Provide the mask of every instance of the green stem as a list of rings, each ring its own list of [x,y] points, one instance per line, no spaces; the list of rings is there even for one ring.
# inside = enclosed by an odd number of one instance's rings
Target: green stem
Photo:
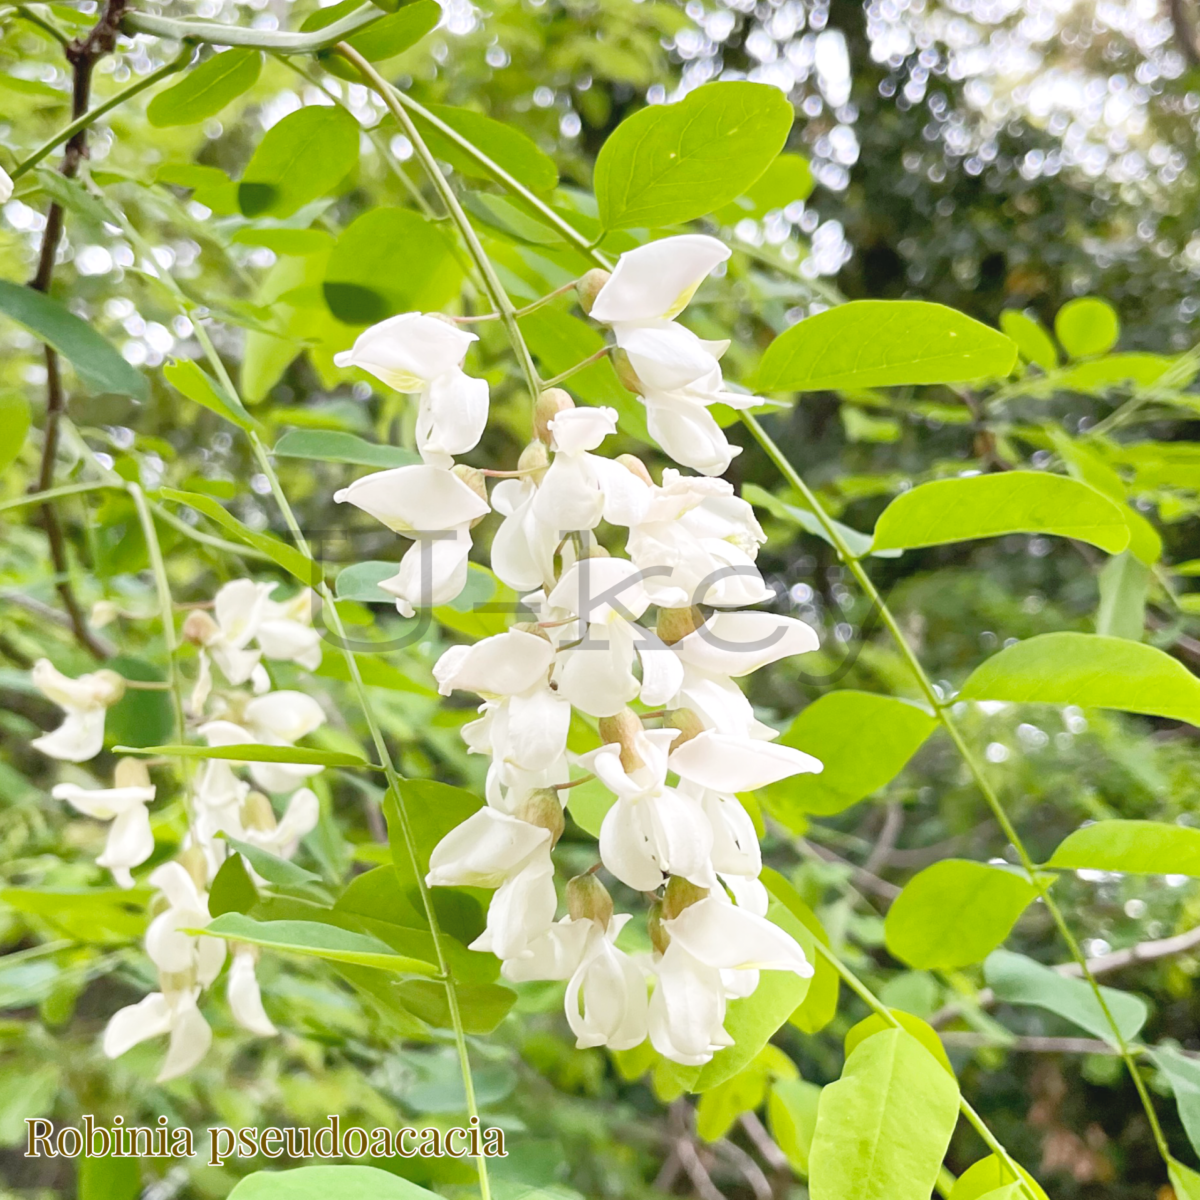
[[[68,484],[21,496],[8,501],[0,502],[0,512],[21,507],[41,504],[48,501],[72,495],[108,488],[124,489],[124,480],[119,484],[100,482]]]
[[[23,4],[17,4],[12,11],[17,15],[38,27],[50,36],[64,48],[70,45],[70,38],[50,22]]]
[[[827,537],[877,611],[913,675],[924,698],[955,745],[1008,842],[1014,847],[1031,884],[1043,901],[1067,947],[1089,985],[1108,1024],[1140,1098],[1161,1156],[1168,1162],[1169,1148],[1148,1092],[1129,1047],[1080,948],[1050,890],[987,777],[897,622],[860,562],[849,549],[838,528],[808,485],[754,416],[742,412],[743,423],[818,520]]]
[[[543,387],[549,387],[559,384],[607,356],[614,347],[606,345],[588,357],[555,376],[543,381]]]
[[[995,1156],[1001,1159],[1012,1176],[1020,1185],[1028,1200],[1039,1200],[1009,1152],[987,1126],[983,1119],[959,1091],[959,1109]],[[847,985],[877,1014],[892,1027],[903,1031],[904,1027],[895,1015],[857,976],[830,948],[817,940],[816,949],[832,966]]]
[[[518,324],[516,310],[485,252],[455,193],[444,176],[410,116],[398,99],[399,93],[386,82],[360,54],[344,42],[339,42],[335,49],[360,72],[366,82],[383,100],[413,145],[414,151],[458,229],[483,280],[485,289],[506,328],[531,393],[531,402],[535,401],[543,386]]]
[[[107,99],[61,129],[10,172],[10,177],[15,181],[34,167],[57,147],[93,124],[102,116],[186,65],[194,54],[192,48],[188,47],[174,60]]]
[[[144,33],[175,40],[223,46],[255,47],[267,51],[290,53],[312,53],[362,29],[385,15],[381,9],[371,4],[364,4],[360,9],[321,29],[306,33],[267,31],[207,21],[180,20],[139,12],[127,12],[122,21],[122,31]]]

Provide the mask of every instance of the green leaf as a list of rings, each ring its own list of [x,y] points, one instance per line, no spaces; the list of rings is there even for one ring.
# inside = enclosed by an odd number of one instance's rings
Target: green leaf
[[[127,943],[141,937],[146,927],[145,894],[116,888],[68,890],[6,888],[0,891],[0,902],[19,913],[47,923],[57,936],[65,936],[85,944],[104,945]]]
[[[367,685],[434,698],[438,695],[436,689],[411,679],[401,671],[382,660],[376,654],[356,652],[356,659],[361,679]],[[314,674],[320,677],[350,682],[350,674],[343,654],[327,652]],[[358,596],[341,598],[364,599]]]
[[[222,840],[248,862],[257,875],[271,884],[284,889],[301,890],[322,884],[320,877],[262,848],[221,833]]]
[[[419,872],[423,877],[428,871],[431,851],[443,837],[484,805],[481,798],[466,790],[431,780],[404,780],[401,784],[408,826],[413,838]],[[405,883],[415,882],[410,858],[403,837],[395,798],[390,793],[384,807],[392,810],[388,818],[388,828],[394,863]]]
[[[114,744],[141,746],[158,743],[171,737],[174,730],[174,714],[169,691],[163,690],[128,688],[119,702],[109,710],[106,719],[106,737]],[[141,682],[165,682],[165,673],[162,668],[138,658],[120,654],[106,665],[126,679]]]
[[[892,1009],[891,1014],[907,1032],[917,1039],[951,1076],[956,1076],[953,1067],[937,1032],[922,1019],[905,1011]],[[858,1045],[874,1034],[896,1027],[879,1013],[873,1013],[849,1029],[844,1040],[844,1051],[847,1058]]]
[[[1006,309],[1000,315],[1000,326],[1003,333],[1015,342],[1021,357],[1048,372],[1057,368],[1059,360],[1058,352],[1049,334],[1037,320],[1017,309]]]
[[[395,597],[379,588],[379,583],[396,575],[398,568],[396,563],[376,561],[368,561],[347,566],[339,573],[335,582],[335,594],[338,599],[352,600],[364,603],[385,603],[394,605]]]
[[[1072,358],[1089,357],[1106,353],[1116,344],[1120,332],[1119,320],[1115,311],[1106,301],[1093,297],[1084,297],[1069,301],[1060,308],[1055,318],[1055,331],[1060,343]]]
[[[761,873],[761,880],[771,894],[795,917],[811,936],[813,944],[811,955],[807,943],[805,949],[814,967],[814,973],[805,997],[789,1018],[789,1023],[809,1035],[818,1032],[831,1022],[836,1014],[840,988],[840,978],[836,969],[826,956],[816,946],[829,946],[829,938],[820,920],[795,889],[780,873],[766,866]]]
[[[177,83],[154,96],[147,107],[147,117],[152,126],[161,127],[194,124],[213,116],[228,104],[254,86],[260,74],[263,58],[259,50],[251,48],[233,48],[211,57],[190,71]]]
[[[798,153],[780,153],[759,179],[734,201],[713,214],[714,219],[725,225],[733,225],[744,219],[760,220],[770,212],[785,208],[791,203],[805,199],[812,193],[814,181],[808,161]]]
[[[914,705],[892,697],[847,689],[826,693],[801,711],[781,738],[779,743],[817,755],[825,767],[819,774],[800,776],[770,785],[764,792],[765,802],[772,814],[789,828],[798,831],[802,828],[805,814],[833,815],[881,789],[896,777],[936,727],[936,719]],[[872,737],[864,743],[862,729],[871,729]]]
[[[995,1155],[991,1155],[974,1163],[958,1178],[951,1191],[949,1200],[980,1200],[985,1196],[1002,1200],[994,1194],[1017,1183],[1014,1175],[1002,1159]],[[1018,1172],[1038,1200],[1047,1200],[1046,1194],[1028,1172],[1016,1163]],[[1011,1200],[1022,1200],[1025,1193],[1021,1192]]]
[[[1200,1155],[1200,1062],[1169,1047],[1161,1046],[1152,1050],[1152,1057],[1169,1082],[1175,1097],[1180,1120],[1194,1151]]]
[[[1143,388],[1151,387],[1176,366],[1179,360],[1170,356],[1132,352],[1107,354],[1101,358],[1076,364],[1059,374],[1057,382],[1061,388],[1096,395],[1104,395],[1119,387],[1133,386]]]
[[[456,988],[459,1009],[465,1032],[481,1036],[494,1032],[517,1001],[517,993],[510,988],[495,983],[459,983]],[[401,1001],[406,1008],[428,1024],[441,1029],[453,1029],[453,1020],[444,985],[428,980],[408,980],[399,984],[396,990]]]
[[[1051,534],[1085,541],[1115,554],[1129,545],[1130,531],[1121,507],[1090,486],[1070,478],[1037,471],[1010,471],[998,473],[932,481],[900,494],[886,507],[875,528],[873,549],[907,549],[1012,533]]]
[[[359,150],[360,127],[354,117],[344,108],[334,105],[310,105],[286,116],[266,132],[246,168],[238,189],[238,205],[245,215],[287,217],[309,202],[328,193],[357,165]]]
[[[852,301],[801,320],[775,339],[764,354],[753,386],[760,391],[813,391],[964,382],[1007,376],[1015,363],[1017,346],[1006,336],[948,307],[923,301],[862,301]]]
[[[441,7],[435,0],[415,0],[346,39],[347,43],[369,62],[380,62],[394,57],[411,48],[436,27],[441,17]],[[332,51],[319,56],[324,67],[333,73],[352,82],[362,84],[362,77],[354,66]]]
[[[1038,892],[1029,881],[1012,871],[967,860],[947,859],[922,870],[908,882],[889,910],[883,927],[888,950],[895,957],[918,969],[954,969],[983,961],[1006,937]]]
[[[1046,865],[1058,869],[1086,869],[1138,874],[1182,875],[1200,878],[1200,829],[1161,822],[1142,820],[1109,819],[1090,823],[1073,832],[1061,842]]]
[[[1069,977],[1022,955],[998,949],[988,957],[984,965],[985,979],[1000,1002],[1041,1007],[1064,1018],[1097,1037],[1115,1045],[1113,1031],[1089,984],[1082,979]],[[1107,1008],[1126,1042],[1135,1038],[1146,1021],[1148,1013],[1146,1005],[1139,997],[1104,986],[1100,990]]]
[[[428,111],[472,144],[501,169],[534,192],[548,192],[558,184],[558,170],[554,161],[540,149],[531,137],[518,127],[503,123],[471,109],[441,105],[426,105]],[[414,123],[436,157],[450,164],[458,172],[468,177],[487,179],[493,177],[474,158],[421,116],[414,114]]]
[[[1168,1173],[1171,1184],[1176,1194],[1176,1200],[1200,1200],[1200,1174],[1188,1168],[1174,1159],[1170,1159],[1168,1163]]]
[[[386,469],[415,464],[421,461],[417,454],[404,448],[370,442],[352,433],[330,430],[290,430],[281,437],[272,450],[274,456],[371,466]]]
[[[773,1078],[780,1075],[789,1080],[797,1080],[799,1072],[788,1057],[775,1046],[767,1044],[747,1066],[718,1086],[702,1093],[696,1108],[696,1126],[698,1135],[707,1142],[714,1142],[726,1136],[738,1117],[761,1107],[766,1098],[768,1085]]]
[[[77,1200],[138,1200],[142,1189],[139,1160],[134,1158],[85,1155],[77,1160]]]
[[[736,81],[705,84],[674,104],[649,107],[624,120],[608,138],[596,159],[594,182],[601,224],[608,230],[672,225],[698,218],[736,199],[767,170],[783,147],[794,119],[793,107],[777,88],[764,84]]]
[[[1200,726],[1200,681],[1175,659],[1154,647],[1118,638],[1079,633],[1065,632],[1039,635],[1003,649],[976,668],[957,697],[961,700],[987,700],[1107,708],[1174,719]]]
[[[515,592],[500,581],[489,568],[477,563],[469,563],[467,586],[453,602],[433,609],[434,618],[441,624],[472,639],[480,639],[506,630],[517,612],[518,598]]]
[[[208,906],[210,914],[214,918],[228,912],[248,914],[259,901],[258,892],[248,872],[242,854],[235,853],[228,856],[218,871],[209,890]]]
[[[82,384],[93,392],[123,394],[144,402],[150,397],[146,378],[125,360],[115,348],[87,322],[76,316],[54,298],[28,287],[6,280],[0,280],[0,311],[55,350],[72,364]]]
[[[116,224],[119,220],[105,199],[86,188],[78,179],[70,178],[47,168],[36,168],[35,174],[42,191],[53,201],[80,218],[97,231],[105,223]]]
[[[256,429],[257,424],[238,399],[204,371],[193,360],[173,360],[163,367],[163,375],[171,385],[188,398],[248,431]]]
[[[376,968],[396,973],[435,976],[439,968],[428,962],[395,954],[385,943],[370,935],[355,932],[322,922],[297,920],[258,921],[237,912],[227,912],[203,928],[204,934],[306,956]]]
[[[773,1085],[768,1099],[767,1112],[768,1129],[794,1171],[802,1177],[807,1176],[812,1142],[815,1131],[820,1097],[822,1089],[816,1084],[797,1079],[776,1081]]]
[[[334,316],[349,325],[368,325],[395,314],[416,310],[434,311],[445,306],[457,294],[462,280],[462,269],[445,236],[438,227],[411,209],[380,207],[363,212],[342,232],[329,258],[322,288],[325,301]]]
[[[372,765],[360,756],[341,751],[291,746],[276,746],[259,743],[247,743],[212,747],[192,744],[140,747],[116,746],[113,753],[130,753],[142,756],[158,756],[215,759],[238,762],[260,762],[305,765],[318,765],[326,767],[368,767]]]
[[[31,424],[31,414],[28,401],[22,393],[12,391],[0,393],[0,472],[6,470],[19,456],[23,449]]]
[[[272,536],[251,531],[228,512],[224,506],[212,498],[195,493],[163,488],[159,494],[162,498],[183,504],[207,516],[243,542],[263,552],[306,586],[313,587],[320,583],[321,571],[319,566],[299,551]]]
[[[438,1200],[437,1195],[391,1172],[365,1166],[306,1166],[284,1171],[260,1171],[241,1179],[229,1194],[229,1200],[372,1200]]]
[[[1143,638],[1145,623],[1145,607],[1151,576],[1149,568],[1129,550],[1108,560],[1098,576],[1100,599],[1096,620],[1096,632],[1101,635],[1123,638],[1140,642]]]
[[[809,1192],[814,1200],[929,1200],[958,1117],[958,1089],[953,1079],[915,1038],[901,1029],[888,1029],[865,1040],[847,1059],[840,1080],[823,1088],[809,1160]]]

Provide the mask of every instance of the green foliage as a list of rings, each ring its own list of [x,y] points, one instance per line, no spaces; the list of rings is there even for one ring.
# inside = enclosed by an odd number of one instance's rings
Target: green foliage
[[[355,1166],[313,1166],[283,1171],[260,1171],[242,1180],[230,1194],[230,1200],[322,1200],[334,1193],[340,1200],[423,1200],[436,1194],[393,1174],[373,1167]]]
[[[232,422],[243,430],[255,429],[255,422],[240,401],[206,373],[193,360],[176,360],[164,366],[163,375],[167,382],[188,398]]]
[[[704,84],[675,105],[649,107],[625,121],[606,141],[596,161],[594,184],[602,226],[609,230],[670,225],[700,217],[736,199],[763,174],[782,149],[793,121],[793,110],[778,90],[770,86],[739,81]]]
[[[1068,354],[1076,358],[1089,357],[1106,353],[1114,347],[1119,337],[1119,322],[1115,310],[1104,300],[1093,297],[1082,297],[1068,302],[1058,312],[1055,319],[1055,333]]]
[[[755,381],[757,389],[772,392],[884,387],[902,385],[961,382],[1005,376],[1013,368],[1017,349],[1010,339],[951,309],[918,301],[853,301],[805,319],[775,338],[763,356]]]
[[[1113,819],[1095,822],[1073,832],[1057,847],[1047,865],[1054,868],[1102,870],[1138,874],[1200,875],[1200,830],[1161,822]]]
[[[214,55],[187,73],[179,82],[155,95],[147,107],[147,120],[156,127],[163,127],[195,124],[215,115],[254,86],[260,74],[263,58],[261,51],[247,47],[236,47]]]
[[[964,860],[949,859],[930,866],[911,879],[888,911],[885,923],[886,944],[891,954],[917,969],[952,969],[983,961],[1004,940],[1038,892],[1031,882],[1013,871]]]

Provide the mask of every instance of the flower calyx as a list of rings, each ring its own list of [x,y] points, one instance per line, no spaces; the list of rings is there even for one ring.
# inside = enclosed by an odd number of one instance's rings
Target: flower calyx
[[[124,757],[117,761],[114,771],[114,787],[119,789],[132,788],[144,788],[152,786],[148,769],[144,761],[138,758]]]
[[[566,891],[569,912],[573,921],[594,920],[602,930],[607,930],[613,916],[614,906],[610,895],[603,884],[593,872],[574,877],[568,882]]]
[[[485,504],[489,504],[485,475],[478,469],[461,463],[451,467],[449,472],[470,488]],[[475,528],[487,513],[470,521],[470,528]]]
[[[517,469],[524,476],[532,479],[535,484],[540,484],[549,465],[549,456],[546,442],[535,439],[526,446],[518,460]]]
[[[674,920],[688,907],[706,898],[709,894],[709,890],[699,886],[680,876],[671,876],[666,886],[662,900],[661,917],[663,921]]]
[[[534,406],[534,432],[538,440],[547,445],[551,445],[553,434],[550,425],[559,413],[573,409],[575,405],[571,396],[562,388],[553,387],[539,394]]]
[[[185,640],[197,646],[203,647],[210,644],[221,635],[220,627],[212,616],[208,612],[201,610],[194,610],[189,612],[182,625],[182,635]]]
[[[599,733],[604,745],[617,743],[621,746],[620,761],[622,769],[628,774],[647,765],[638,749],[638,740],[642,733],[642,720],[631,708],[627,707],[613,716],[600,718],[598,724]]]
[[[512,814],[521,821],[549,830],[551,847],[556,845],[565,828],[565,820],[562,802],[554,788],[537,788],[532,790],[517,803]]]
[[[705,615],[697,605],[684,608],[661,608],[657,614],[656,631],[659,638],[667,645],[674,645],[705,624]]]
[[[580,306],[586,314],[590,314],[596,299],[600,292],[611,277],[611,272],[600,268],[593,268],[584,274],[576,283],[576,292]]]
[[[685,707],[668,711],[664,717],[664,728],[670,728],[679,730],[679,735],[671,744],[672,752],[705,731],[706,726],[701,718],[694,710]]]

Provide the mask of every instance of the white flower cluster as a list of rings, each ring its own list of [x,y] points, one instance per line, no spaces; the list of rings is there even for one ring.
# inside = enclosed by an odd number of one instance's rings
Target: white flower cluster
[[[463,728],[470,751],[490,756],[484,807],[444,838],[431,854],[429,885],[495,888],[484,932],[471,948],[496,953],[509,980],[567,979],[566,1016],[581,1045],[629,1049],[649,1037],[659,1053],[682,1064],[702,1064],[730,1040],[724,1027],[727,1001],[752,994],[763,969],[813,973],[799,944],[768,919],[756,830],[736,795],[821,766],[814,758],[773,742],[776,732],[758,721],[736,680],[773,661],[817,648],[814,631],[792,618],[735,609],[773,596],[753,563],[764,537],[750,507],[718,475],[736,454],[708,409],[715,402],[745,406],[755,398],[725,391],[718,360],[729,343],[705,342],[674,321],[702,281],[730,252],[713,238],[688,235],[659,241],[624,255],[612,275],[593,272],[579,283],[580,300],[593,318],[612,326],[622,375],[646,403],[650,431],[667,453],[702,476],[666,470],[657,484],[638,458],[595,453],[616,429],[617,414],[609,408],[578,408],[562,389],[550,389],[536,400],[535,439],[522,455],[516,476],[495,485],[489,505],[504,517],[492,543],[491,567],[537,617],[490,638],[447,650],[434,669],[441,692],[470,691],[481,697],[480,718]],[[409,313],[367,330],[340,362],[360,366],[394,386],[421,392],[420,447],[425,464],[372,474],[337,494],[413,540],[396,579],[385,583],[402,613],[455,598],[465,584],[471,527],[490,510],[483,476],[448,457],[475,447],[486,421],[487,389],[460,369],[470,338],[437,317]],[[650,915],[654,957],[643,964],[615,945],[628,914],[615,915],[610,895],[594,874],[577,877],[567,887],[568,915],[558,919],[552,851],[562,831],[572,763],[589,771],[616,797],[600,828],[600,864],[635,892],[662,893]],[[574,712],[598,728],[603,745],[575,758],[566,746]],[[595,536],[602,522],[625,529],[626,558],[611,557]]]
[[[158,866],[147,879],[156,892],[144,947],[159,975],[159,990],[112,1016],[102,1041],[105,1053],[114,1058],[142,1041],[169,1033],[168,1050],[158,1078],[161,1082],[186,1073],[205,1058],[213,1033],[197,1006],[200,995],[219,977],[227,954],[224,940],[187,933],[210,923],[207,891],[228,853],[223,834],[288,859],[319,818],[318,797],[304,784],[321,767],[258,762],[246,764],[250,779],[242,779],[230,760],[206,759],[191,789],[188,832],[179,859]],[[312,670],[322,657],[317,631],[312,628],[313,596],[305,591],[283,604],[270,599],[275,586],[240,579],[219,589],[210,613],[196,609],[183,624],[184,636],[199,648],[199,672],[189,706],[199,734],[212,746],[259,744],[289,746],[324,723],[324,712],[313,698],[299,691],[273,690],[261,660],[290,661]],[[155,843],[147,807],[157,795],[143,761],[123,758],[117,762],[113,788],[88,788],[72,782],[57,783],[52,794],[91,818],[111,822],[106,847],[96,863],[109,869],[120,887],[133,887],[132,870],[152,857]],[[70,680],[43,659],[32,669],[33,684],[66,713],[62,726],[32,743],[51,757],[78,763],[94,757],[102,750],[106,710],[120,699],[128,682],[108,669]],[[277,1032],[264,1011],[255,972],[256,948],[238,944],[227,972],[226,993],[235,1022],[256,1035],[269,1036]],[[266,793],[290,797],[284,816],[278,820]],[[214,689],[213,663],[230,688]],[[233,689],[250,682],[251,692]]]

